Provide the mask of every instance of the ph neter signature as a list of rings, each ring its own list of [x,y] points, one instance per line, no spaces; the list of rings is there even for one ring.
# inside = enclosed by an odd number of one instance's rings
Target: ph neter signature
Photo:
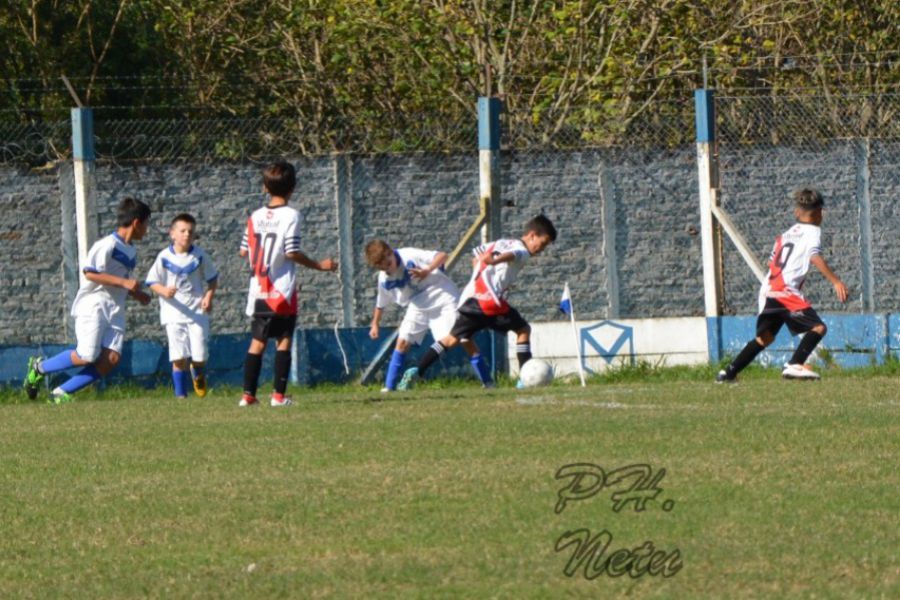
[[[555,511],[556,515],[562,513],[569,502],[589,499],[604,489],[616,490],[611,495],[613,511],[618,512],[632,502],[637,513],[646,510],[648,501],[656,501],[658,496],[664,489],[658,486],[667,472],[663,467],[654,476],[651,465],[638,464],[621,467],[607,472],[600,466],[589,463],[575,463],[561,467],[554,476],[559,480],[571,479],[568,483],[559,490]],[[662,510],[671,511],[674,507],[674,500],[667,500],[662,503]]]

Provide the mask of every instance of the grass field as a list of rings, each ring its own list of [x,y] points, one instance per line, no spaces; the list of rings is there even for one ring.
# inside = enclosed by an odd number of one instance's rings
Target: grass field
[[[755,597],[900,598],[900,381],[896,373],[840,374],[820,383],[786,383],[769,373],[752,372],[737,386],[712,385],[704,373],[663,376],[611,378],[584,388],[560,385],[522,392],[507,388],[488,392],[461,384],[384,397],[372,389],[293,390],[298,404],[288,409],[237,409],[235,390],[213,390],[208,398],[177,402],[164,391],[112,390],[57,407],[34,403],[0,403],[0,598],[202,597],[225,598],[389,597],[550,598],[564,597],[717,598]],[[614,512],[612,495],[631,486],[632,478],[554,512],[559,493],[572,479],[555,479],[556,470],[570,463],[590,463],[607,471],[635,464],[649,464],[662,491],[638,513],[633,502]],[[675,574],[613,577],[601,570],[615,550],[645,548],[648,541],[668,556],[677,549],[681,567]],[[576,546],[555,550],[562,535],[582,528],[612,538],[607,550],[585,560],[571,577],[563,572]]]

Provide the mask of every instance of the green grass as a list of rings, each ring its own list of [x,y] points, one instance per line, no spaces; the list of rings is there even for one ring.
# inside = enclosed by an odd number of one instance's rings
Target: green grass
[[[295,407],[237,409],[237,390],[213,389],[207,398],[176,402],[166,391],[120,388],[82,395],[77,403],[56,407],[37,403],[12,403],[14,391],[7,391],[0,409],[0,598],[203,597],[222,598],[395,597],[556,598],[560,597],[717,598],[756,597],[894,598],[900,596],[900,387],[894,371],[828,373],[823,383],[783,382],[770,371],[750,371],[736,387],[709,384],[711,369],[659,370],[621,370],[584,388],[560,385],[522,392],[443,382],[412,393],[383,396],[374,389],[294,389]],[[581,528],[612,533],[611,551],[652,542],[659,550],[680,550],[684,568],[672,577],[567,577],[562,573],[571,553],[553,550],[562,533]],[[666,471],[659,499],[676,502],[667,513],[658,501],[639,514],[631,506],[614,513],[610,489],[553,513],[561,483],[553,477],[559,467],[574,462],[594,463],[607,470],[641,462]]]

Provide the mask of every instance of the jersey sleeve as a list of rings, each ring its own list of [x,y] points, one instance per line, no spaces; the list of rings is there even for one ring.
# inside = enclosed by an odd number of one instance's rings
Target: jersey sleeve
[[[214,263],[207,252],[201,250],[202,261],[201,265],[203,273],[203,278],[205,282],[210,283],[217,280],[219,275],[218,271]]]
[[[432,251],[415,248],[408,248],[404,253],[420,268],[427,268],[435,259],[438,253],[437,251]]]
[[[154,262],[149,269],[145,279],[145,285],[161,284],[165,284],[165,272],[162,260],[162,252],[157,255],[157,256]]]
[[[108,267],[115,244],[111,238],[104,238],[93,245],[90,250],[82,267],[82,272],[87,273],[103,273],[107,272]]]
[[[302,252],[300,231],[301,229],[301,219],[299,213],[295,213],[294,217],[289,221],[284,232],[284,253],[286,254]]]
[[[245,252],[249,252],[249,240],[248,236],[250,219],[249,218],[245,227],[242,236],[240,244],[240,251]]]
[[[383,309],[389,306],[392,302],[392,298],[389,292],[382,284],[383,282],[380,276],[377,281],[377,291],[376,295],[375,308],[379,309]]]
[[[821,229],[817,227],[810,235],[809,246],[809,256],[822,255],[821,244]]]

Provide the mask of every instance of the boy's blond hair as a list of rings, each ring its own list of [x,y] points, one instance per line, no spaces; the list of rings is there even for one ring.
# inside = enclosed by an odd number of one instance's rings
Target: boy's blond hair
[[[379,239],[369,241],[365,248],[365,255],[367,263],[371,266],[376,266],[380,264],[393,253],[393,249],[385,242]]]

